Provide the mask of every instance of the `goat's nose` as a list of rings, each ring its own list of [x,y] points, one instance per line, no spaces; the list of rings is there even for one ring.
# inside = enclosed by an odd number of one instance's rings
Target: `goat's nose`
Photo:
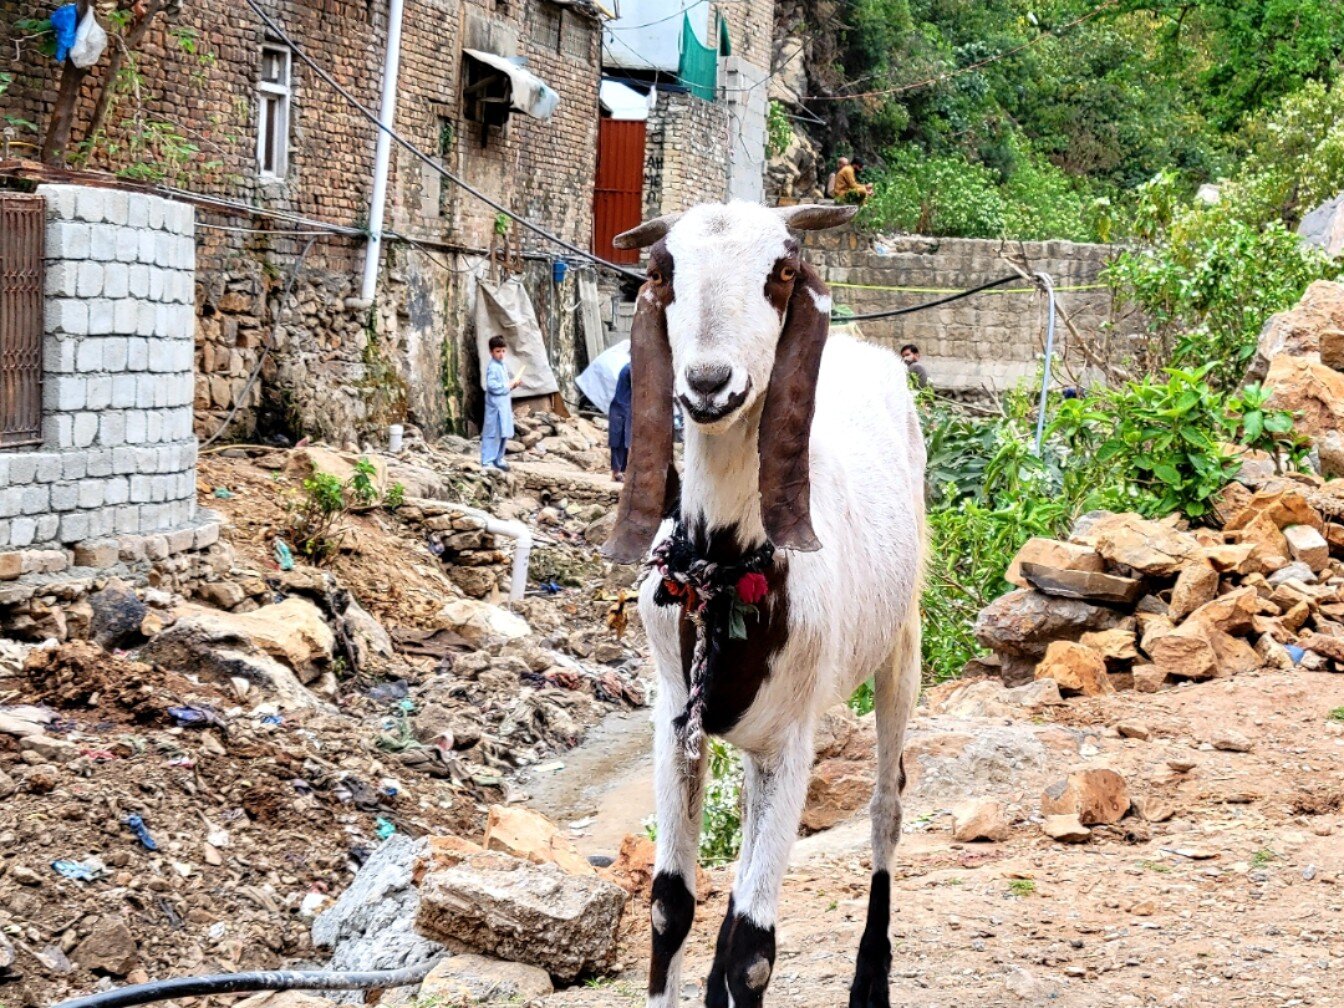
[[[720,391],[727,385],[732,375],[732,370],[730,366],[723,364],[708,364],[689,367],[686,372],[687,383],[691,390],[703,396],[711,396]]]

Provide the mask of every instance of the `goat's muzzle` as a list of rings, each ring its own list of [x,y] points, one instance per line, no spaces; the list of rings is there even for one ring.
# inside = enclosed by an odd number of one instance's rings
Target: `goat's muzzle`
[[[690,420],[700,425],[711,425],[716,424],[731,416],[744,406],[749,397],[753,386],[749,376],[746,385],[740,392],[731,393],[721,402],[715,402],[717,395],[708,396],[680,394],[677,398],[680,405]]]

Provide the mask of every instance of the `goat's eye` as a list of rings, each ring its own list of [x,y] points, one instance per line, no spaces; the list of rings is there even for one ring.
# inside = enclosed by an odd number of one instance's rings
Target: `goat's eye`
[[[666,283],[665,278],[661,271],[657,269],[650,269],[647,275],[649,282],[655,286],[662,286]]]
[[[790,282],[794,280],[797,274],[797,269],[787,265],[779,267],[778,275],[780,280],[784,282]]]

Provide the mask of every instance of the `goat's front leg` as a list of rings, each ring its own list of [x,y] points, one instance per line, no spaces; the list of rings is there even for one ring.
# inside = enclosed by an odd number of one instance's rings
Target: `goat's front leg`
[[[695,888],[706,760],[703,746],[700,760],[688,761],[676,739],[673,721],[685,703],[685,691],[674,697],[675,687],[665,679],[661,682],[655,714],[655,788],[657,831],[655,870],[651,896],[652,946],[648,993],[648,1008],[669,1008],[679,1004],[683,946],[692,925],[696,903]]]
[[[769,755],[747,754],[748,770],[744,799],[746,804],[744,850],[726,917],[721,929],[706,992],[706,1008],[760,1008],[772,973],[776,954],[775,933],[779,892],[803,808],[813,755],[812,725],[796,723],[785,730],[780,748]]]

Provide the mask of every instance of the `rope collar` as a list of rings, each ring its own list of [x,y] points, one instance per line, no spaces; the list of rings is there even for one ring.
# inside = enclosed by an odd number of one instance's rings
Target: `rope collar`
[[[653,600],[662,607],[678,606],[695,627],[695,644],[691,663],[689,690],[685,709],[673,722],[679,746],[688,762],[697,762],[701,754],[705,699],[719,662],[718,658],[728,639],[747,639],[747,616],[759,617],[758,605],[771,591],[765,572],[773,563],[775,548],[768,542],[731,564],[712,561],[699,554],[682,519],[678,521],[671,535],[654,549],[645,570],[656,572],[661,579]]]

